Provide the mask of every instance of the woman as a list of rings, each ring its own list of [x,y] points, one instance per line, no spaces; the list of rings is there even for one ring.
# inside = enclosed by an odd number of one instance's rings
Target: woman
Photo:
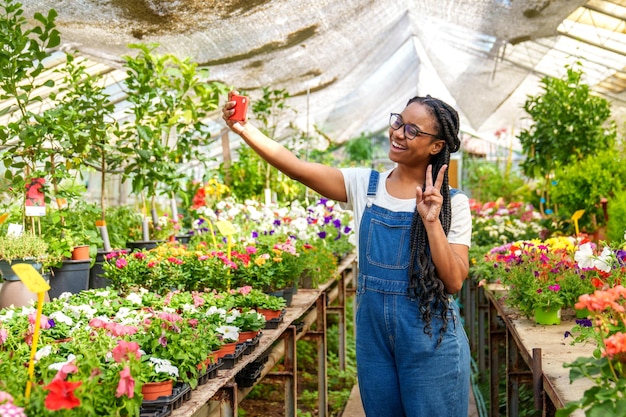
[[[231,94],[223,109],[223,117],[229,127],[238,134],[263,158],[282,172],[328,198],[344,203],[354,211],[359,267],[357,290],[356,335],[357,370],[361,396],[366,414],[373,417],[432,416],[466,417],[468,412],[469,380],[469,344],[460,320],[457,306],[450,296],[460,290],[469,270],[468,254],[471,236],[471,219],[467,197],[449,187],[447,171],[451,153],[460,148],[458,114],[450,105],[429,96],[412,98],[400,114],[391,113],[389,132],[390,146],[389,157],[397,166],[383,173],[363,168],[337,168],[300,160],[288,150],[246,122],[235,122],[228,119],[234,112]]]

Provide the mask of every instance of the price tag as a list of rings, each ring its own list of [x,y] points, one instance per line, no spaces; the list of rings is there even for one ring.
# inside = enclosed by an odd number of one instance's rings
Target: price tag
[[[35,269],[31,264],[18,263],[11,266],[12,269],[29,290],[34,293],[42,293],[48,291],[50,287],[43,278]]]
[[[217,221],[216,225],[220,233],[225,236],[229,236],[235,234],[236,232],[234,226],[231,222],[227,221]]]

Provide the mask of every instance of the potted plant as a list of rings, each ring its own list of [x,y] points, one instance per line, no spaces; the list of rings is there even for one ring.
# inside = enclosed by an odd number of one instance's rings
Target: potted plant
[[[502,283],[508,286],[506,294],[506,303],[511,306],[517,308],[521,313],[530,318],[543,309],[559,310],[563,307],[572,307],[579,295],[593,291],[593,280],[588,272],[580,268],[575,260],[575,252],[580,246],[575,238],[562,237],[547,239],[541,242],[533,241],[522,241],[505,245],[496,252],[492,251],[486,256],[500,273]]]
[[[43,265],[48,259],[48,246],[43,239],[29,232],[18,235],[8,235],[0,236],[0,274],[4,281],[0,287],[0,309],[10,305],[21,306],[27,305],[31,302],[37,300],[37,296],[26,287],[12,269],[11,266],[17,263],[26,263],[31,265],[41,274]]]
[[[162,396],[170,396],[173,391],[173,384],[179,379],[179,372],[177,367],[172,364],[170,360],[158,358],[143,354],[141,359],[142,366],[141,377],[144,383],[142,387],[143,401],[150,401],[155,400]]]
[[[264,328],[266,323],[265,316],[252,309],[245,310],[236,316],[232,323],[235,326],[239,329],[239,337],[238,342],[241,343],[255,338],[259,334],[260,330]]]

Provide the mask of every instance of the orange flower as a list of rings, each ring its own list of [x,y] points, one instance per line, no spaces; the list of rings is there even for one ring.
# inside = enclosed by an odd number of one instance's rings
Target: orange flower
[[[613,357],[622,353],[626,353],[626,334],[619,332],[612,335],[605,340],[605,351],[603,356]]]

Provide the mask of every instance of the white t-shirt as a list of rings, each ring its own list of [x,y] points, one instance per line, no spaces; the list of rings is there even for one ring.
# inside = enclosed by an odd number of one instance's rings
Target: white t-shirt
[[[342,168],[347,195],[347,202],[344,207],[352,210],[354,214],[355,232],[358,237],[360,222],[368,201],[367,191],[371,169],[367,168]],[[451,227],[447,236],[449,243],[460,244],[471,246],[472,221],[467,195],[458,192],[451,200]],[[407,199],[402,199],[391,196],[386,190],[386,180],[393,169],[380,173],[376,195],[372,203],[382,208],[398,212],[415,212],[415,198]]]

